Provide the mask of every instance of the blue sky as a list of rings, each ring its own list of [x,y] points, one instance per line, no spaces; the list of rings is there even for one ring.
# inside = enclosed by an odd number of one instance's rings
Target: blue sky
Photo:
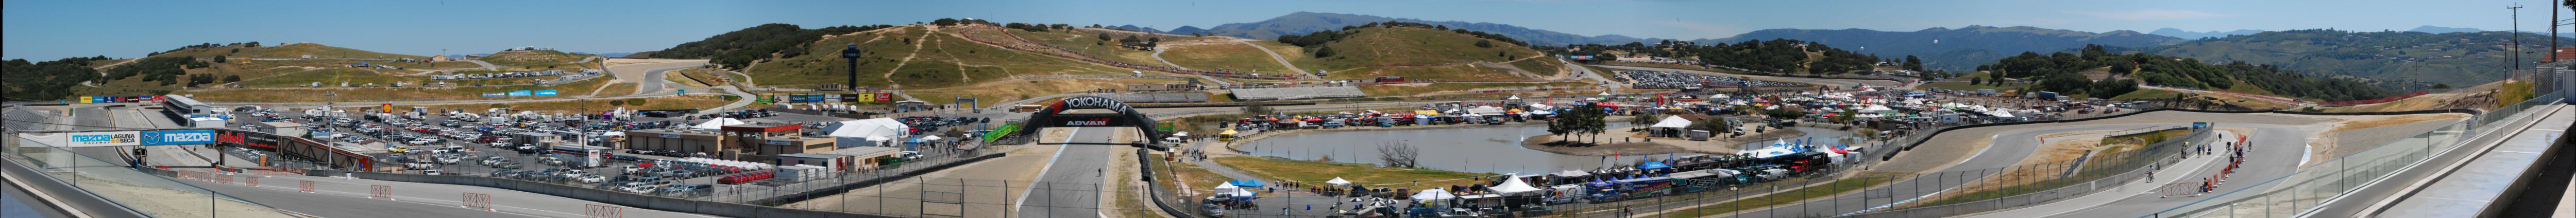
[[[2546,28],[2551,3],[2545,0],[2446,0],[2246,1],[2240,0],[2096,1],[1982,0],[1967,1],[1783,0],[1602,1],[1584,0],[1538,1],[1420,0],[1386,1],[1320,0],[1315,1],[1149,0],[1062,1],[1053,0],[963,1],[597,1],[41,1],[0,1],[0,58],[45,60],[79,56],[136,57],[181,46],[210,42],[309,42],[383,52],[424,55],[486,53],[517,46],[552,46],[569,52],[630,52],[656,50],[763,23],[791,23],[812,28],[835,25],[905,24],[945,17],[969,17],[1005,22],[1135,25],[1167,29],[1188,25],[1206,27],[1228,23],[1254,22],[1297,11],[1361,14],[1389,17],[1500,23],[1584,35],[1618,34],[1627,36],[1692,39],[1726,37],[1753,30],[1780,28],[1910,31],[1933,27],[1990,26],[2029,26],[2097,32],[2120,30],[2148,31],[2167,27],[2193,31],[2250,29],[2271,30],[2330,28],[2346,30],[2404,30],[2426,25],[2500,30],[2510,28],[2506,5],[2524,3],[2522,25],[2527,32]]]

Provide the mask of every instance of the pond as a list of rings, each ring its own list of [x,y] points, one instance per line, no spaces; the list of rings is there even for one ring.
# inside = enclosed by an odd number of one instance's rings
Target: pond
[[[1314,160],[1328,156],[1335,162],[1379,164],[1379,148],[1385,145],[1401,143],[1418,149],[1418,162],[1423,168],[1462,172],[1539,174],[1571,169],[1596,169],[1604,167],[1633,165],[1643,158],[1665,159],[1671,156],[1690,156],[1698,153],[1627,155],[1613,157],[1568,155],[1528,149],[1517,144],[1528,137],[1546,134],[1545,125],[1530,125],[1379,131],[1344,131],[1305,133],[1270,137],[1240,145],[1239,149],[1253,155],[1283,157],[1301,160]],[[1827,128],[1793,127],[1818,137],[1817,141],[1824,141],[1827,136],[1839,137],[1849,134]],[[1612,134],[1625,134],[1626,123],[1610,123],[1612,133],[1605,133],[1604,140],[1613,138]],[[1749,144],[1753,148],[1768,146],[1770,141]]]

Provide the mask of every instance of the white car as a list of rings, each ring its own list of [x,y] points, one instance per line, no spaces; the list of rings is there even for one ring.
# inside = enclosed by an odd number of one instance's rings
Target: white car
[[[588,183],[597,183],[604,182],[607,177],[595,175],[591,175],[580,178],[579,182]]]
[[[426,175],[444,175],[442,170],[432,169],[428,170],[421,171]]]
[[[630,174],[635,173],[645,168],[642,167],[630,165],[626,166],[623,166],[619,168],[625,173]]]

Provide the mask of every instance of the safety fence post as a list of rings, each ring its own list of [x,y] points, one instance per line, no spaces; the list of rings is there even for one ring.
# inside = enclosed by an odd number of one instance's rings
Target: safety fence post
[[[299,182],[298,188],[300,192],[307,193],[315,193],[314,186],[315,188],[315,181],[304,180]]]

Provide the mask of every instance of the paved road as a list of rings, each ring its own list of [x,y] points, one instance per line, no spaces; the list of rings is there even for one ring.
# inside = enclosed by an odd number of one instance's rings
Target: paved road
[[[1845,79],[1812,78],[1796,77],[1787,77],[1752,75],[1723,73],[1700,70],[1644,67],[1605,65],[1592,65],[1606,68],[1632,70],[1673,71],[1712,75],[1731,76],[1741,76],[1764,80],[1796,82],[1829,85],[1843,87],[1854,87],[1865,84],[1877,87],[1894,87],[1901,84],[1895,81],[1879,80]]]
[[[607,67],[607,71],[620,82],[633,82],[638,83],[637,90],[630,96],[653,96],[666,95],[662,93],[667,82],[665,75],[665,71],[703,66],[706,62],[701,60],[621,65]]]
[[[1995,135],[1991,146],[1962,161],[1939,171],[1952,173],[1935,174],[1952,176],[1929,176],[1891,183],[1886,186],[1899,196],[1891,198],[1857,198],[1858,193],[1838,195],[1829,200],[1817,200],[1799,204],[1782,205],[1776,208],[1749,210],[1724,217],[1803,217],[1826,216],[1865,211],[1875,207],[1909,201],[1913,198],[1948,191],[1965,183],[1974,183],[2001,171],[1995,169],[2016,165],[2032,156],[2039,148],[2041,135],[2065,132],[2090,131],[2110,131],[2185,125],[2189,123],[2172,123],[2168,124],[2122,124],[2068,125],[2037,127],[2005,131]]]
[[[585,217],[587,206],[592,204],[613,206],[626,217],[698,218],[714,216],[633,208],[555,196],[476,186],[395,182],[374,180],[303,176],[256,176],[236,174],[237,177],[262,177],[259,186],[249,186],[249,178],[238,178],[231,184],[181,179],[189,184],[285,210],[325,217]],[[463,208],[465,193],[488,194],[491,211]],[[371,198],[371,188],[377,185],[388,186],[394,200]],[[314,193],[300,192],[301,181],[314,181]]]
[[[2225,159],[2216,154],[2184,162],[2184,166],[2196,167],[2159,170],[2153,181],[2131,184],[2140,188],[2125,187],[2072,198],[2062,201],[1987,214],[1977,217],[2133,217],[2152,216],[2156,212],[2215,196],[2165,196],[2153,189],[2164,184],[2201,181],[2214,175],[2225,167]],[[2231,177],[2236,179],[2220,183],[2215,193],[2223,193],[2235,190],[2253,188],[2258,190],[2275,188],[2271,184],[2255,187],[2248,187],[2267,179],[2283,177],[2293,173],[2309,158],[2306,143],[2313,140],[2311,132],[2295,126],[2256,124],[2221,124],[2222,127],[2235,127],[2254,128],[2254,132],[2247,134],[2255,147],[2247,153],[2249,157]],[[2235,134],[2222,135],[2221,141],[2233,141]]]
[[[1101,188],[1097,185],[1105,182],[1103,170],[1110,166],[1114,152],[1129,147],[1120,145],[1108,145],[1110,137],[1121,129],[1109,127],[1078,127],[1065,141],[1070,143],[1065,145],[1043,169],[1037,182],[1046,184],[1034,185],[1020,199],[1018,216],[1034,218],[1057,217],[1100,217]]]
[[[1270,56],[1277,62],[1291,71],[1310,79],[1323,80],[1320,76],[1314,75],[1313,72],[1301,69],[1291,63],[1282,56],[1278,54],[1266,47],[1244,41],[1239,40],[1234,42],[1249,46],[1262,51]]]

